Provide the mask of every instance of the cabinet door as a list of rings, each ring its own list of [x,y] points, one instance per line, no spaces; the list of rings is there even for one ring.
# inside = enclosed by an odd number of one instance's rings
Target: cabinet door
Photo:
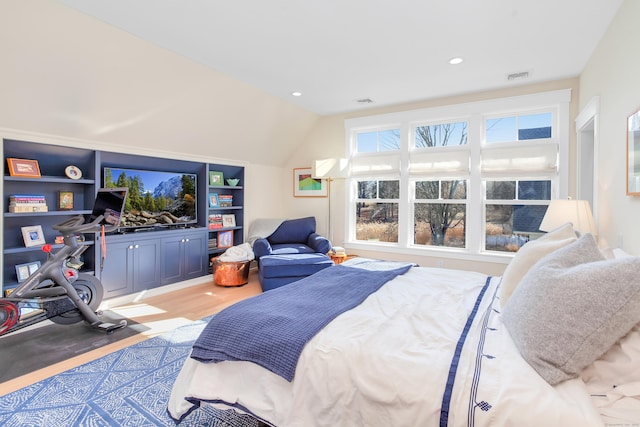
[[[133,242],[120,242],[116,243],[108,243],[107,246],[106,256],[103,269],[100,272],[100,267],[96,265],[96,272],[102,283],[104,288],[105,298],[109,298],[134,292],[133,291]]]
[[[183,275],[183,264],[182,260],[183,256],[183,242],[184,238],[181,234],[180,236],[163,238],[162,241],[162,267],[161,281],[163,285],[180,281]]]
[[[184,276],[183,280],[194,278],[204,275],[208,267],[207,250],[207,237],[206,232],[202,233],[196,233],[185,236],[184,249]]]
[[[136,240],[133,246],[134,265],[133,274],[133,291],[136,292],[157,287],[161,285],[160,274],[160,240],[156,239],[148,239],[144,240]]]

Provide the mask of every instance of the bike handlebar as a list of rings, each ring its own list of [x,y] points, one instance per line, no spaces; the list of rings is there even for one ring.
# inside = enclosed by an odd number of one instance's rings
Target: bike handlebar
[[[91,232],[99,232],[103,224],[99,224],[104,218],[101,214],[92,221],[88,223],[84,223],[85,219],[83,215],[77,215],[58,224],[52,226],[53,229],[59,231],[64,235],[71,235],[76,233]],[[115,231],[118,227],[114,225],[105,225],[105,232]]]

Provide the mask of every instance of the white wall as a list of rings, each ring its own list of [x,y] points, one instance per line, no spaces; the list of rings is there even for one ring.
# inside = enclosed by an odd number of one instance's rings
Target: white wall
[[[626,197],[626,117],[640,107],[640,57],[638,53],[640,2],[636,0],[626,0],[580,76],[580,89],[579,104],[582,109],[595,96],[599,96],[599,136],[598,179],[596,183],[598,191],[598,199],[597,213],[600,245],[615,247],[620,246],[629,253],[640,256],[640,226],[637,221],[640,216],[640,197]]]
[[[33,141],[46,143],[60,139],[65,143],[100,149],[223,163],[241,163],[246,166],[245,220],[248,225],[254,217],[287,217],[285,199],[291,182],[283,167],[290,155],[318,119],[318,115],[167,50],[158,47],[52,0],[2,0],[0,4],[0,126],[2,133],[25,133]]]

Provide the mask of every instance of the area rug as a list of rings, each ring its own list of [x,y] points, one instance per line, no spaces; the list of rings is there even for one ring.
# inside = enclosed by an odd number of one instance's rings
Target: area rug
[[[179,328],[173,331],[136,344],[4,396],[0,397],[0,425],[7,427],[36,425],[59,426],[175,426],[174,422],[168,415],[166,409],[172,386],[195,340],[206,324],[208,318]],[[258,427],[258,422],[249,416],[239,415],[231,410],[225,411],[208,408],[202,408],[192,412],[179,426]]]
[[[127,320],[128,324],[126,328],[117,330],[110,334],[92,329],[84,322],[80,322],[70,325],[61,325],[48,322],[40,322],[46,325],[17,332],[0,337],[0,383],[49,366],[106,345],[135,335],[148,329],[144,326],[111,311],[104,311],[100,318],[105,322],[118,323],[122,320]]]

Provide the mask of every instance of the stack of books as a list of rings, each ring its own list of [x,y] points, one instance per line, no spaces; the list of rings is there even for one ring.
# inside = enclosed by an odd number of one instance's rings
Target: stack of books
[[[231,207],[233,204],[233,196],[231,195],[218,195],[219,203],[220,207]]]
[[[212,239],[208,239],[208,247],[209,251],[217,249],[217,238],[210,238]]]
[[[223,223],[222,214],[210,214],[208,218],[208,229],[214,229],[223,228]]]
[[[34,194],[17,194],[9,196],[9,212],[14,213],[48,212],[45,196]]]

